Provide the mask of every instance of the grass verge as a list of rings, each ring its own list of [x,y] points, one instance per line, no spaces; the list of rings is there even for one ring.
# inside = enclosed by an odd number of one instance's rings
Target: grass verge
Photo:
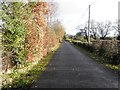
[[[108,64],[104,62],[104,58],[97,55],[86,50],[82,48],[77,45],[75,45],[71,43],[70,44],[80,51],[84,53],[84,54],[88,56],[92,59],[96,61],[97,63],[101,64],[110,69],[116,72],[120,72],[120,64],[118,65],[116,65]]]
[[[38,76],[45,70],[46,66],[52,57],[57,49],[58,49],[59,45],[58,45],[55,50],[55,51],[54,51],[50,53],[45,57],[42,59],[36,64],[28,71],[24,73],[19,73],[17,69],[13,71],[13,72],[6,76],[10,77],[8,78],[10,79],[11,77],[12,82],[4,86],[3,86],[2,90],[16,89],[19,90],[28,90],[31,85],[36,81]]]

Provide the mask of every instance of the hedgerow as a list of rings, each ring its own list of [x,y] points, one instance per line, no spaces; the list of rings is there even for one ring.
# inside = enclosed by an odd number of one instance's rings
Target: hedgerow
[[[9,2],[1,1],[1,5],[2,9],[0,12],[3,13],[2,16],[3,27],[2,30],[2,35],[3,37],[2,44],[4,48],[2,56],[3,68],[3,73],[6,73],[10,71],[11,74],[13,68],[25,67],[26,63],[30,63],[35,62],[40,60],[44,57],[49,53],[55,50],[56,45],[61,42],[64,35],[64,29],[60,23],[61,22],[57,21],[51,24],[51,27],[48,23],[49,14],[51,13],[50,8],[49,2],[41,2],[43,1],[37,2],[30,2],[26,3],[20,2]]]
[[[89,44],[84,42],[78,42],[72,41],[72,43],[81,47],[85,49],[98,56],[102,58],[105,58],[100,60],[102,60],[102,62],[109,64],[115,65],[119,65],[120,63],[120,47],[119,49],[120,42],[116,40],[117,41],[113,40],[98,40],[100,41],[95,41],[91,43],[93,44]]]

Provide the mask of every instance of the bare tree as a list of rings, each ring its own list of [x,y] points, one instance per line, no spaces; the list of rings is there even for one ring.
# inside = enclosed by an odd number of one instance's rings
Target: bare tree
[[[98,26],[96,21],[95,20],[91,20],[91,26],[90,31],[91,29],[91,34],[95,40],[98,38]]]
[[[111,28],[112,24],[111,21],[101,22],[96,22],[95,20],[91,20],[90,27],[90,36],[94,38],[95,40],[100,37],[100,39],[105,39],[107,36],[108,35],[111,33],[109,32],[113,29]],[[87,22],[83,28],[83,25],[77,27],[78,30],[80,31],[81,35],[85,37],[88,42],[88,31]]]
[[[53,30],[55,31],[56,37],[59,43],[60,42],[61,42],[64,36],[64,32],[65,34],[64,29],[64,28],[61,23],[62,22],[58,21],[52,25]]]
[[[120,20],[118,20],[118,40],[120,40]]]
[[[111,30],[111,25],[113,24],[109,21],[104,22],[106,23],[100,22],[96,23],[98,24],[98,31],[101,39],[105,39],[107,36],[107,34],[108,36]]]
[[[120,20],[116,20],[116,21],[112,27],[116,30],[115,34],[116,32],[119,40],[120,40]]]
[[[58,19],[56,19],[57,15],[58,7],[58,3],[56,2],[49,2],[48,4],[49,8],[49,12],[48,19],[49,22],[47,23],[52,23]]]
[[[83,28],[83,25],[78,26],[77,28],[80,32],[82,36],[84,36],[88,43],[88,33],[87,22]]]

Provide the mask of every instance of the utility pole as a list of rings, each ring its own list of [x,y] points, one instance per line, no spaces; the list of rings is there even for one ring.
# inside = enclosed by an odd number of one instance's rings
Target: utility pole
[[[120,41],[120,0],[118,3],[118,37]]]
[[[89,11],[88,24],[88,44],[90,44],[90,6],[92,5],[89,5]]]

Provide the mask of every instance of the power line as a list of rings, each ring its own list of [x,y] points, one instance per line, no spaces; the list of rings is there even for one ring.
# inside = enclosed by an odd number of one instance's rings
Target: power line
[[[77,26],[77,25],[82,19],[85,15],[89,8],[90,7],[88,7],[79,20],[75,25],[73,29]],[[89,5],[91,6],[98,1],[96,0],[91,4]]]
[[[95,1],[91,4],[89,5],[91,6],[95,3],[97,2],[97,0]]]
[[[85,15],[86,13],[89,9],[89,7],[88,7],[83,14],[79,20],[75,25],[73,29],[71,30],[73,30],[82,19]],[[88,6],[91,6],[98,1],[96,0],[91,4]]]
[[[88,7],[82,16],[79,20],[78,22],[79,24],[79,22],[85,15],[89,8]]]
[[[73,29],[77,26],[77,25],[82,19],[85,15],[89,8],[89,6],[85,11],[81,17],[75,25]]]

